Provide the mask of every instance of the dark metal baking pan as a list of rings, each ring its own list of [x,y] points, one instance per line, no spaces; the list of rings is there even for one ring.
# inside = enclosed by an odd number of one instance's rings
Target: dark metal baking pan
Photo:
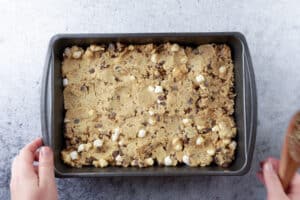
[[[233,32],[225,32],[221,33],[144,33],[122,34],[65,34],[55,35],[51,40],[49,44],[45,65],[42,90],[41,103],[41,124],[44,143],[51,146],[54,150],[55,172],[57,177],[92,177],[115,176],[171,176],[194,175],[235,175],[239,176],[243,175],[249,171],[251,165],[255,143],[256,136],[257,116],[257,103],[255,79],[250,54],[245,37],[241,33]],[[235,87],[236,92],[234,117],[237,125],[237,148],[234,162],[227,168],[223,168],[213,165],[205,167],[196,167],[196,168],[184,166],[172,167],[165,167],[155,166],[148,168],[137,168],[133,167],[125,168],[117,167],[97,168],[93,167],[73,168],[64,164],[61,158],[60,153],[64,146],[64,116],[65,114],[63,96],[63,89],[61,71],[62,56],[64,48],[74,45],[85,47],[93,43],[101,44],[117,42],[132,44],[175,42],[184,45],[198,45],[208,43],[224,43],[230,46],[234,63]]]

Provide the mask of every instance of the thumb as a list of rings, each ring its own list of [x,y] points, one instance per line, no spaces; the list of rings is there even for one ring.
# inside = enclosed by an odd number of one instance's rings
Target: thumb
[[[55,187],[54,167],[53,154],[52,150],[48,147],[42,147],[40,151],[39,160],[39,171],[38,169],[39,177],[39,186],[42,187]]]
[[[278,176],[274,169],[273,165],[269,162],[266,162],[263,166],[263,174],[268,195],[268,199],[277,200],[277,199],[279,200],[284,199],[286,195],[285,194]]]

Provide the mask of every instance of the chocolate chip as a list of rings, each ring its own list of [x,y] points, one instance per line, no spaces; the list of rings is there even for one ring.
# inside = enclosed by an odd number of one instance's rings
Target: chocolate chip
[[[182,139],[182,140],[184,144],[188,144],[189,142],[189,138],[185,137]]]
[[[158,64],[156,64],[155,66],[156,68],[160,68],[162,67]]]
[[[164,60],[158,63],[160,66],[161,66],[165,64],[165,61]]]
[[[171,90],[174,91],[178,91],[178,89],[177,85],[173,85],[172,87],[171,85]]]
[[[112,53],[111,58],[116,58],[117,57],[114,53],[113,55]]]
[[[160,102],[160,106],[161,105],[165,106],[166,104],[166,102]]]
[[[157,46],[156,51],[157,53],[161,53],[164,49],[164,44],[159,44],[161,45]]]
[[[137,47],[137,51],[138,53],[142,53],[142,50],[138,48]]]
[[[212,126],[215,126],[216,124],[216,120],[212,120],[211,122]]]
[[[162,95],[158,96],[158,99],[162,101],[167,99],[166,98],[166,97]]]
[[[83,92],[88,90],[88,87],[86,85],[82,85],[80,89],[82,92],[83,90]]]
[[[193,85],[193,87],[197,92],[199,90],[200,86],[198,85]]]
[[[149,78],[150,76],[150,74],[147,70],[145,78]]]
[[[69,140],[66,140],[66,146],[67,148],[70,147],[71,144]]]
[[[90,74],[95,73],[95,69],[93,68],[92,67],[89,71],[89,73],[92,73]]]
[[[91,157],[90,158],[86,158],[85,161],[86,163],[91,164],[92,164],[92,163],[95,159]]]
[[[160,118],[159,114],[156,118],[156,119],[159,123],[160,120]]]
[[[141,123],[143,126],[147,126],[147,122],[143,122]]]
[[[220,163],[220,162],[219,158],[215,156],[213,159],[216,164]]]
[[[114,158],[118,156],[120,152],[117,150],[115,151],[114,152],[113,150],[112,155]]]
[[[211,131],[211,128],[204,128],[206,129],[202,129],[201,132],[202,133],[207,133]]]
[[[184,113],[187,114],[191,112],[192,110],[192,108],[188,108],[184,110]]]
[[[166,70],[162,69],[164,68],[159,68],[158,71],[160,76],[162,76],[162,77],[166,76]]]
[[[102,128],[104,126],[101,124],[97,124],[96,123],[95,128]]]
[[[230,165],[228,164],[230,163],[226,162],[222,164],[221,163],[221,167],[226,168]]]
[[[116,116],[116,113],[114,112],[112,112],[108,114],[108,118],[112,120],[114,120]]]
[[[122,69],[122,67],[120,66],[115,66],[114,69],[115,71],[120,72]]]
[[[105,68],[105,64],[101,64],[100,67],[100,69],[104,69]]]
[[[210,62],[207,66],[207,69],[212,69],[211,64]]]
[[[76,124],[80,123],[80,119],[74,119],[74,123]]]
[[[207,81],[205,81],[204,84],[207,88],[209,86],[209,82]]]

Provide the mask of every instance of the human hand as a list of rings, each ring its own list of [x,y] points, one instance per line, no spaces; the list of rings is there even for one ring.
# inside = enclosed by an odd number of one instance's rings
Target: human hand
[[[57,200],[58,197],[54,173],[53,155],[52,150],[48,147],[42,147],[42,139],[38,138],[33,141],[25,146],[16,157],[13,162],[12,166],[10,187],[11,195],[11,200]],[[38,166],[34,166],[33,163],[35,161],[39,161]],[[41,147],[40,151],[37,150]]]
[[[260,163],[262,168],[257,174],[258,179],[265,185],[267,192],[267,194],[268,200],[299,200],[300,198],[300,174],[296,173],[290,184],[287,192],[285,192],[281,184],[278,174],[279,164],[279,160],[274,158],[270,157]]]

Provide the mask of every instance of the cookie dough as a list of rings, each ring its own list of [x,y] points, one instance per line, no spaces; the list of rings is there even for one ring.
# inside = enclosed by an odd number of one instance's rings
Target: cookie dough
[[[233,118],[234,106],[234,84],[233,65],[230,48],[224,44],[208,44],[192,47],[169,43],[161,44],[127,45],[117,43],[105,45],[91,45],[85,49],[75,46],[66,48],[63,55],[62,71],[64,91],[65,123],[65,147],[61,153],[63,161],[70,166],[77,167],[92,165],[96,167],[116,166],[129,167],[127,166],[146,167],[156,165],[170,166],[185,165],[194,167],[215,164],[227,168],[234,158],[234,154],[237,144],[234,140],[236,133],[236,126]]]

